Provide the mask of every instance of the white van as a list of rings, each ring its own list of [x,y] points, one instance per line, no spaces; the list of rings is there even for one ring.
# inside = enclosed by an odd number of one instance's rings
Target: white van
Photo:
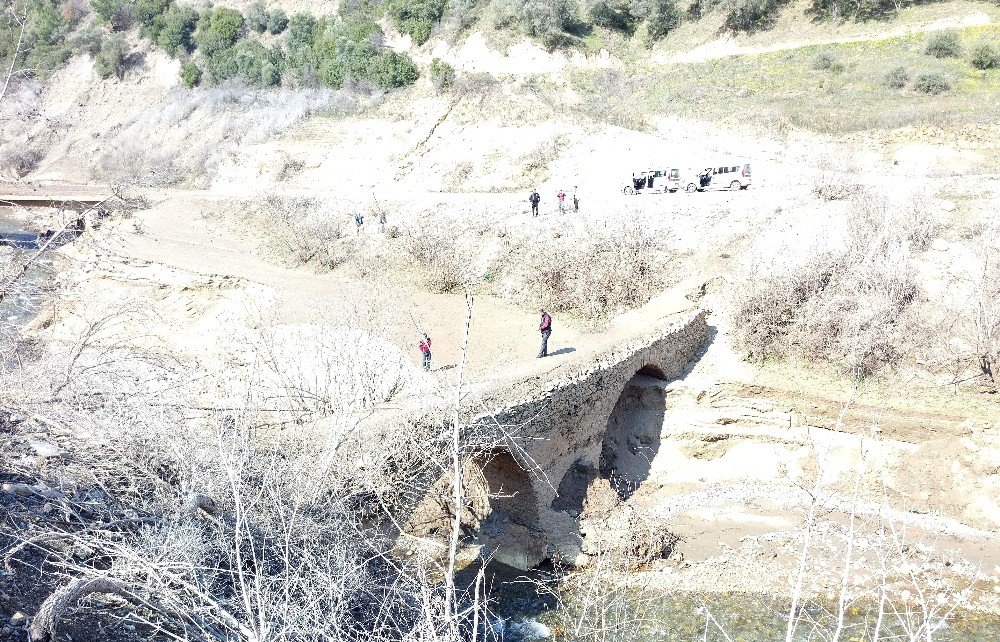
[[[707,167],[688,179],[684,190],[688,192],[729,189],[734,190],[747,189],[751,183],[751,163],[731,163],[723,166]]]
[[[670,169],[650,170],[634,172],[630,184],[626,185],[622,190],[624,194],[660,193],[675,192],[681,188],[681,173],[679,169]]]

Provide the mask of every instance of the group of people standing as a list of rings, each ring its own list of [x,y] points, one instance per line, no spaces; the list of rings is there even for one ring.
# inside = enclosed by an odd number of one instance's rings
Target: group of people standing
[[[531,207],[532,217],[539,216],[539,205],[541,198],[537,190],[534,190],[528,198]],[[564,190],[560,189],[556,195],[559,211],[561,213],[565,213],[567,205],[566,203],[567,195]],[[579,212],[579,201],[575,187],[571,200],[574,213]]]
[[[537,358],[548,357],[548,342],[552,332],[552,317],[543,307],[540,311],[539,331],[541,335],[541,344]],[[431,352],[432,340],[425,331],[421,336],[418,342],[418,347],[422,355],[422,368],[425,372],[429,372],[431,368],[432,353]]]
[[[380,233],[384,234],[386,233],[387,217],[384,211],[380,211],[378,219],[379,225]],[[355,214],[354,221],[357,228],[357,233],[360,234],[365,222],[364,215],[359,212]]]

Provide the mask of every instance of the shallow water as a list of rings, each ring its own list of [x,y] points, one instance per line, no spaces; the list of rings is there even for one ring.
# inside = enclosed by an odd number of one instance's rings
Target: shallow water
[[[51,273],[52,261],[48,256],[42,256],[27,271],[10,289],[0,303],[0,323],[5,331],[22,325],[36,314],[41,298],[41,286]],[[39,248],[39,235],[24,229],[10,221],[0,218],[0,275],[6,275],[8,271],[20,264],[26,253],[31,253]]]
[[[612,608],[606,614],[609,623],[618,622],[608,639],[617,642],[778,642],[785,641],[789,604],[782,600],[747,594],[710,594],[684,593],[654,594],[636,591],[630,602],[634,607],[620,620]],[[573,640],[572,627],[578,620],[573,596],[562,596],[569,602],[557,611],[557,602],[551,595],[539,594],[536,582],[546,583],[551,590],[559,590],[552,577],[538,571],[526,573],[491,563],[487,570],[487,584],[492,586],[493,610],[497,617],[493,629],[504,642],[522,642],[547,639]],[[933,642],[1000,642],[1000,616],[956,610],[930,635]],[[836,603],[808,602],[800,608],[794,639],[798,642],[830,641],[836,626]],[[878,614],[874,604],[855,603],[848,608],[839,642],[872,642]],[[878,638],[879,642],[908,642],[913,639],[923,618],[896,614],[886,607]],[[925,634],[917,639],[928,640]]]
[[[608,638],[621,642],[776,642],[785,640],[789,604],[763,597],[741,594],[704,596],[691,593],[677,593],[646,601],[645,606],[609,628],[615,632]],[[916,612],[910,617],[885,612],[877,640],[881,642],[908,642],[915,639],[939,642],[1000,642],[1000,616],[955,610],[928,638],[919,628],[922,620]],[[546,639],[574,639],[568,623],[574,622],[572,613],[549,611],[528,617],[516,618],[505,626],[504,642]],[[816,642],[832,640],[836,624],[835,606],[811,603],[800,610],[794,638],[798,642]],[[849,608],[839,642],[868,642],[873,640],[877,615],[874,605],[857,604]]]

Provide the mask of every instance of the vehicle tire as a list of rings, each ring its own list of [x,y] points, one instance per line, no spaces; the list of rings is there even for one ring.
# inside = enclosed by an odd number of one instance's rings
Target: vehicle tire
[[[730,185],[730,189],[733,191],[737,191],[737,190],[741,189],[741,185],[739,181],[738,180],[734,180]]]
[[[690,183],[686,186],[685,191],[688,193],[692,193],[696,191],[697,191],[697,187],[694,183]]]

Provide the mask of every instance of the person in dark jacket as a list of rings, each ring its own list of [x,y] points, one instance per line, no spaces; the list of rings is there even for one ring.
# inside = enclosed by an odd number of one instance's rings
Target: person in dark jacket
[[[540,196],[537,191],[533,191],[529,197],[529,201],[531,205],[532,216],[537,216],[539,209]]]
[[[422,354],[422,367],[424,371],[429,371],[431,366],[431,346],[432,342],[429,336],[425,333],[423,333],[422,338],[419,342],[418,346]]]
[[[552,331],[552,319],[549,313],[543,309],[540,309],[541,317],[539,326],[539,330],[541,334],[541,344],[538,358],[542,358],[547,356],[547,344]]]

